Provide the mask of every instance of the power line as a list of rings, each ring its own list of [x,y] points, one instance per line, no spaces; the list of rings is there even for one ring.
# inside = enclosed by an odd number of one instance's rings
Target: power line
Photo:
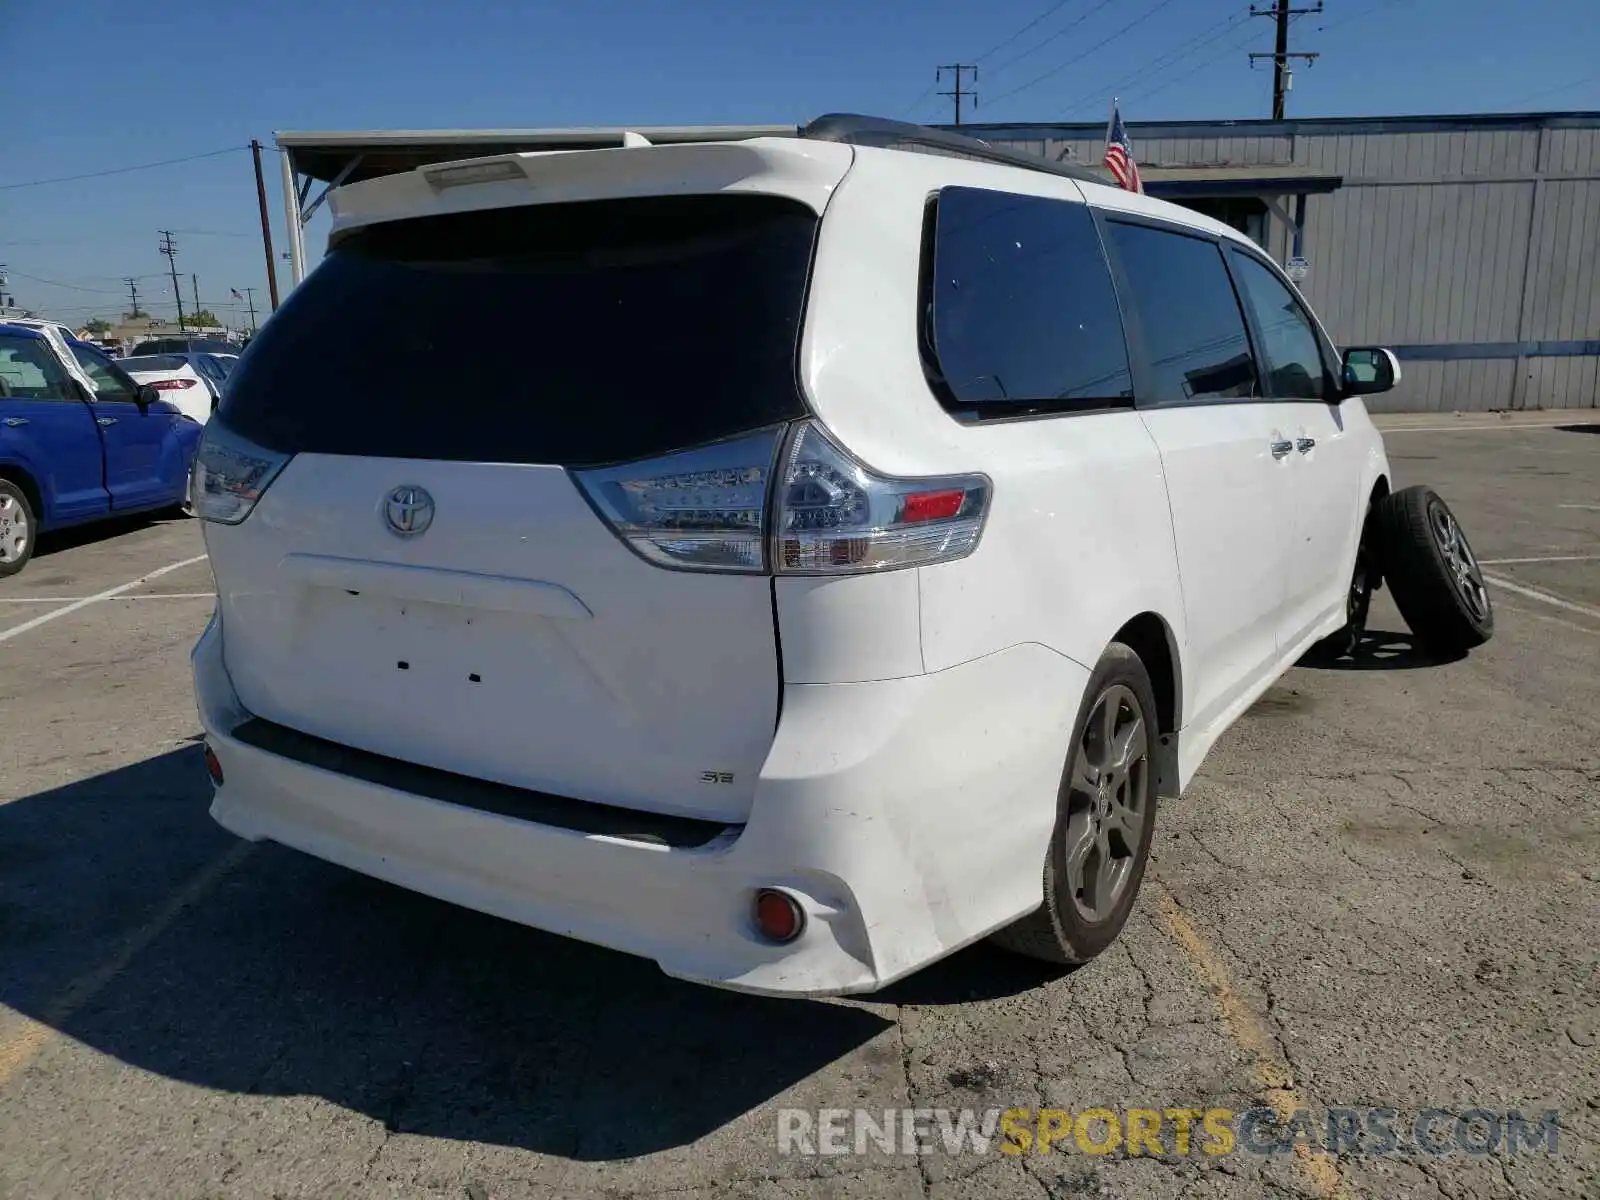
[[[1005,70],[1065,35],[1085,22],[1110,4],[1114,0],[1101,0],[1097,4],[1060,29],[1036,42],[1030,47],[991,67],[991,74]]]
[[[8,268],[10,274],[38,283],[91,294],[116,295],[120,296],[120,290],[110,290],[99,288],[84,287],[80,285],[39,277],[13,268]]]
[[[246,146],[230,146],[225,148],[177,158],[68,176],[20,182],[0,184],[0,190],[9,190],[91,179],[175,165],[244,150]]]
[[[1600,80],[1600,72],[1535,93],[1512,103],[1518,106],[1548,96],[1560,93],[1582,85]]]
[[[976,57],[975,61],[981,62],[989,57],[999,50],[1010,44],[1073,1],[1071,0],[1059,0],[1012,34]]]
[[[1085,94],[1062,109],[1063,114],[1069,114],[1095,101],[1104,99],[1166,67],[1175,65],[1186,56],[1214,42],[1247,23],[1250,18],[1249,10],[1243,10],[1202,31],[1109,85]]]
[[[998,100],[1004,100],[1032,87],[1041,82],[1056,75],[1100,50],[1174,2],[1174,0],[1159,0],[1159,2],[1123,27],[1100,42],[1065,62],[992,100],[991,105]]]
[[[1156,87],[1132,93],[1133,98],[1146,100],[1193,76],[1200,71],[1233,54],[1255,36],[1253,32],[1242,39],[1238,39],[1230,43],[1218,54],[1202,61],[1181,74],[1168,78]]]

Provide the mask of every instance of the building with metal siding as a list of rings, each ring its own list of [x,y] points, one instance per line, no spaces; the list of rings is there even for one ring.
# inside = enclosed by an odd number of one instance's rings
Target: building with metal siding
[[[1391,345],[1403,360],[1404,380],[1396,392],[1371,399],[1378,411],[1433,411],[1600,407],[1600,112],[1546,114],[1130,124],[1128,128],[1148,191],[1202,209],[1250,233],[1282,264],[1293,255],[1296,226],[1307,272],[1300,285],[1339,343]],[[961,132],[1001,146],[1093,166],[1104,152],[1104,125],[961,126]]]
[[[1464,116],[1150,123],[1127,126],[1148,192],[1206,211],[1253,236],[1280,264],[1303,258],[1307,270],[1300,284],[1339,343],[1391,345],[1405,364],[1401,387],[1370,402],[1378,410],[1436,411],[1600,407],[1600,112]],[[575,150],[772,136],[805,136],[803,126],[383,131],[278,134],[295,281],[305,275],[304,226],[333,188],[351,181],[463,158],[526,151]],[[963,125],[959,132],[1007,149],[1092,168],[1103,177],[1104,125]]]

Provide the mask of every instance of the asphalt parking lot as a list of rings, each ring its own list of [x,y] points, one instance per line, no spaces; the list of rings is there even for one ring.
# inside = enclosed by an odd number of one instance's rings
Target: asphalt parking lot
[[[1533,427],[1439,416],[1408,418],[1387,439],[1399,483],[1432,482],[1458,512],[1491,581],[1497,637],[1461,662],[1427,662],[1382,594],[1360,655],[1341,669],[1296,668],[1217,746],[1188,795],[1163,809],[1151,873],[1125,937],[1094,964],[1064,975],[977,946],[875,997],[826,1003],[763,1001],[672,982],[647,963],[451,908],[274,847],[239,844],[210,822],[186,657],[213,607],[199,530],[192,522],[140,523],[55,541],[0,595],[0,1197],[713,1197],[1417,1196],[1450,1198],[1600,1196],[1600,420]],[[1397,1110],[1402,1130],[1418,1115],[1558,1111],[1555,1149],[1328,1154],[1307,1144],[1280,1153],[1088,1154],[1069,1136],[1047,1154],[779,1154],[779,1109],[1222,1108]]]

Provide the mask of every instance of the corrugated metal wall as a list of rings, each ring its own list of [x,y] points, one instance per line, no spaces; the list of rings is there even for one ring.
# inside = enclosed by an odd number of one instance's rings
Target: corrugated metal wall
[[[1600,122],[1526,120],[1514,128],[1494,118],[1434,120],[1426,130],[1406,129],[1407,121],[1320,122],[1289,123],[1287,133],[1243,132],[1238,136],[1164,136],[1142,136],[1136,124],[1130,130],[1141,164],[1294,164],[1338,173],[1345,178],[1339,191],[1308,197],[1304,247],[1311,271],[1301,286],[1337,341],[1401,346],[1405,361],[1402,387],[1371,402],[1376,411],[1429,411],[1600,407]],[[1037,138],[1006,138],[1003,143],[1058,159],[1064,149],[1081,162],[1096,164],[1103,150],[1102,133],[1075,129]],[[1286,230],[1275,220],[1268,250],[1282,262],[1287,253]]]

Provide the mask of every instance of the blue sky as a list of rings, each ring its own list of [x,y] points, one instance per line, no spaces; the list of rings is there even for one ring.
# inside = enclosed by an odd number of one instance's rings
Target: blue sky
[[[979,121],[1103,120],[1113,85],[1129,121],[1268,116],[1270,68],[1249,69],[1246,51],[1271,49],[1271,24],[1232,0],[833,0],[761,5],[705,0],[679,5],[603,0],[574,4],[399,0],[363,5],[307,0],[237,5],[168,0],[153,7],[85,0],[13,10],[3,26],[7,128],[0,155],[0,254],[19,302],[75,322],[96,314],[115,318],[127,305],[122,276],[138,276],[142,306],[163,315],[174,311],[156,230],[175,230],[186,307],[196,273],[201,300],[228,315],[229,288],[267,290],[247,141],[281,130],[795,122],[829,111],[858,111],[926,121],[949,120],[949,101],[933,94],[935,64],[978,60]],[[1326,0],[1326,12],[1297,19],[1292,48],[1321,52],[1317,65],[1297,70],[1288,112],[1302,116],[1600,109],[1600,35],[1588,0]],[[14,185],[228,149],[226,153],[151,170],[38,186]],[[278,250],[283,250],[276,153],[265,164]],[[308,231],[308,253],[321,254],[324,224]]]

